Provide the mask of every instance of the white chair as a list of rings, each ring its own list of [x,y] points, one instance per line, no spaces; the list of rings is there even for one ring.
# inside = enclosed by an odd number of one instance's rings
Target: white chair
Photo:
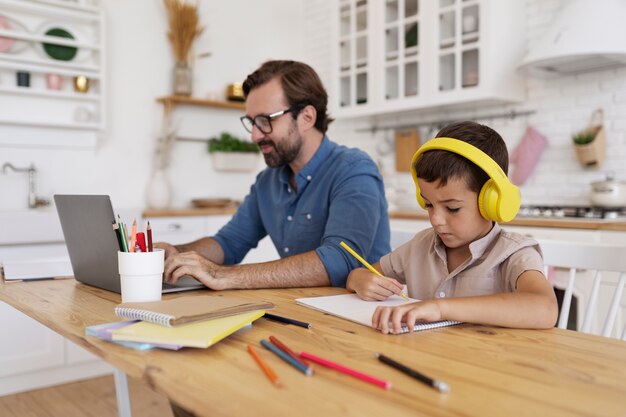
[[[586,270],[593,274],[591,290],[586,303],[582,325],[579,330],[583,332],[590,333],[592,329],[592,322],[600,307],[598,301],[601,284],[610,287],[613,292],[612,300],[602,327],[602,336],[610,337],[613,332],[613,328],[620,309],[621,300],[626,280],[626,246],[622,246],[598,243],[588,243],[542,239],[538,239],[544,256],[546,276],[549,267],[563,268],[568,270],[569,274],[558,322],[558,328],[565,328],[568,320],[572,296],[576,283],[577,276],[580,280],[583,275],[590,277]],[[626,341],[626,325],[621,334],[621,339]]]

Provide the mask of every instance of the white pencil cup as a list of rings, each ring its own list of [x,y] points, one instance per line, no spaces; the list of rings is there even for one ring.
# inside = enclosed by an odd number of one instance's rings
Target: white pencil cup
[[[157,301],[161,300],[163,272],[164,272],[164,255],[165,253],[163,249],[154,249],[154,252],[118,252],[118,269],[120,276],[122,302],[138,302]]]

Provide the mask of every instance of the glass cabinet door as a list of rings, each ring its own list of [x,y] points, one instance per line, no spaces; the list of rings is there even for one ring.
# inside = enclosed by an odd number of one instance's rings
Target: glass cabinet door
[[[419,0],[385,0],[384,23],[384,69],[385,85],[384,96],[385,100],[392,100],[404,97],[418,96],[419,74]]]
[[[439,0],[439,37],[438,41],[439,55],[439,91],[446,91],[471,88],[479,85],[480,81],[479,61],[480,53],[478,45],[480,39],[479,0]]]
[[[370,64],[370,53],[368,49],[368,7],[367,0],[340,0],[339,5],[339,107],[346,107],[368,103],[368,71]]]

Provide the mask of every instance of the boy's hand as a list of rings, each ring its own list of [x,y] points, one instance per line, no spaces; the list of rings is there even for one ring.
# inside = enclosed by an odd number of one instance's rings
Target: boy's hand
[[[357,268],[352,271],[349,276],[346,285],[346,289],[356,292],[358,296],[364,300],[371,301],[375,300],[380,301],[385,300],[393,294],[401,295],[403,288],[403,284],[392,278],[377,275],[364,268]]]
[[[416,321],[430,322],[443,320],[442,314],[439,306],[435,300],[432,300],[406,304],[394,307],[377,307],[372,318],[372,323],[373,327],[378,329],[384,334],[390,333],[397,334],[401,332],[404,323],[412,333]]]

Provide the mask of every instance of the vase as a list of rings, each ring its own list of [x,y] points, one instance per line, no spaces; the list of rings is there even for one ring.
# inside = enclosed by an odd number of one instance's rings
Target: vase
[[[181,96],[190,96],[192,93],[192,81],[193,77],[192,70],[188,62],[184,61],[177,61],[174,68],[173,81],[173,91],[174,95]]]
[[[166,175],[165,170],[161,169],[156,169],[152,174],[147,185],[145,196],[147,207],[153,209],[164,209],[170,207],[172,196],[172,189],[169,181]]]

